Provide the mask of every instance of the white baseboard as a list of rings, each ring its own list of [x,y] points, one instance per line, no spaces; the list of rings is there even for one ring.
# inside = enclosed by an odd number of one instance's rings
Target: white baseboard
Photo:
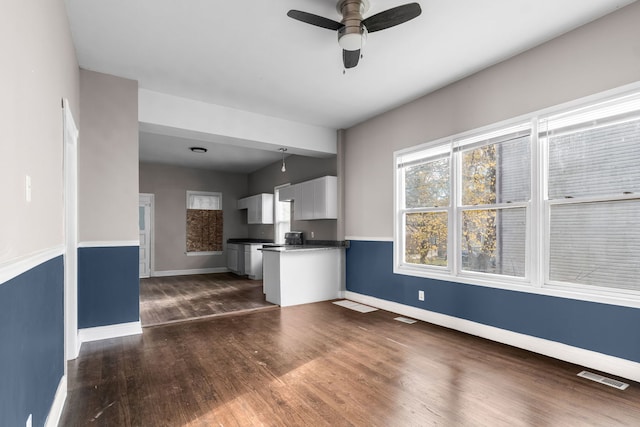
[[[54,399],[44,425],[46,427],[57,427],[59,423],[67,396],[67,377],[63,375],[58,385]]]
[[[179,270],[175,270],[155,271],[151,272],[151,277],[163,277],[172,276],[191,275],[202,274],[221,273],[225,273],[231,271],[225,267],[217,267],[215,268],[205,268],[197,269]]]
[[[640,363],[544,339],[502,329],[442,314],[353,292],[347,290],[345,298],[364,304],[409,317],[463,332],[551,357],[635,381],[640,383]]]
[[[78,332],[78,338],[81,346],[82,343],[100,340],[141,334],[142,332],[141,321],[137,321],[135,322],[131,322],[97,327],[80,329]]]

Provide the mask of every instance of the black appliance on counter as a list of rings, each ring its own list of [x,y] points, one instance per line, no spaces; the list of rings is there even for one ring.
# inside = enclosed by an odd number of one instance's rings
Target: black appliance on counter
[[[263,245],[263,248],[275,247],[294,246],[302,246],[304,242],[303,236],[303,232],[297,231],[293,231],[287,232],[285,234],[284,244],[267,243]]]
[[[285,233],[285,245],[288,245],[299,246],[303,245],[303,233],[299,231],[291,231]]]

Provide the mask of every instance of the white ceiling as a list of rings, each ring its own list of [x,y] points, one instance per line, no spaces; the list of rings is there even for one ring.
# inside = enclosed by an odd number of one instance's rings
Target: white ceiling
[[[285,16],[289,9],[298,9],[339,21],[335,0],[65,0],[80,67],[137,80],[140,88],[303,123],[337,129],[349,127],[533,47],[635,1],[621,0],[421,0],[422,16],[396,27],[370,34],[359,65],[343,74],[341,53],[335,32],[299,22]],[[155,135],[142,133],[140,141],[148,160],[159,161],[173,153],[170,142]],[[261,153],[266,157],[260,162],[244,148],[219,154],[247,160],[246,170],[273,162],[274,152]],[[371,7],[365,17],[410,1],[406,0],[371,0]],[[157,152],[153,153],[153,139],[157,139]]]
[[[239,173],[249,173],[282,159],[282,152],[263,150],[224,143],[216,143],[209,138],[204,138],[197,140],[171,135],[166,135],[144,131],[139,131],[139,154],[142,161],[154,163],[165,163],[196,168]],[[200,147],[208,149],[207,153],[202,154],[191,152],[190,147]]]

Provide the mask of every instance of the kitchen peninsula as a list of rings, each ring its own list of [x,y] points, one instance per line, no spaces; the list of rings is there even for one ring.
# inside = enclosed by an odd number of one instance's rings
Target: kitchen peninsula
[[[266,247],[262,249],[263,255],[263,281],[266,300],[283,307],[329,300],[343,298],[345,289],[345,248],[341,246],[319,246],[305,245],[300,246]]]

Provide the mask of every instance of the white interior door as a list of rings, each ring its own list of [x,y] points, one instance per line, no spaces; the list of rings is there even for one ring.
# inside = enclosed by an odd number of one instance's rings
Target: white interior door
[[[63,133],[64,155],[64,215],[65,243],[64,266],[64,302],[65,324],[65,357],[67,361],[77,358],[79,350],[78,345],[77,298],[77,147],[78,131],[72,114],[69,107],[68,100],[63,99]]]
[[[153,194],[139,194],[139,239],[140,243],[139,248],[139,277],[142,278],[150,277],[151,271],[151,258],[152,246],[151,242],[152,238],[152,220],[153,198]]]

